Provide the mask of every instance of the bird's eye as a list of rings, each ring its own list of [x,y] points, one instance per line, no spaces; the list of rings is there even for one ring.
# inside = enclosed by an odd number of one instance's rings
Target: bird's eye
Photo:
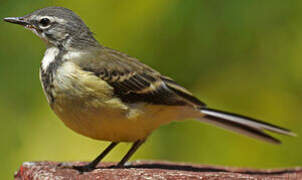
[[[50,20],[47,18],[42,18],[39,23],[44,27],[48,26],[50,24]]]

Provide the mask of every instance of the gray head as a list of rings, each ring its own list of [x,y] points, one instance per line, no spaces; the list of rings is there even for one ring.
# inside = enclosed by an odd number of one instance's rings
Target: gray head
[[[99,46],[98,42],[94,38],[92,33],[79,16],[70,10],[62,7],[48,7],[36,11],[32,13],[22,17],[14,17],[4,18],[4,21],[21,25],[28,29],[32,31],[48,44],[48,46],[55,46],[59,48],[68,49],[72,48],[76,49],[80,49]]]

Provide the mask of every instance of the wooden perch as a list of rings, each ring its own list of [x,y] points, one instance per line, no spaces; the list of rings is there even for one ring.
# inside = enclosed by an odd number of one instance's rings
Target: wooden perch
[[[263,179],[267,180],[274,179],[302,179],[302,168],[300,167],[284,169],[269,169],[263,170],[256,169],[234,168],[204,165],[198,165],[192,164],[157,161],[134,161],[125,168],[117,169],[119,168],[113,168],[114,163],[101,163],[98,168],[91,172],[87,172],[82,174],[75,170],[65,166],[79,165],[83,165],[84,162],[69,163],[47,162],[25,162],[15,174],[15,179],[18,180],[24,179],[28,180],[33,179],[37,180],[46,179],[112,179],[116,180],[123,179],[144,179],[148,180],[152,179],[204,179],[208,180],[217,179]]]

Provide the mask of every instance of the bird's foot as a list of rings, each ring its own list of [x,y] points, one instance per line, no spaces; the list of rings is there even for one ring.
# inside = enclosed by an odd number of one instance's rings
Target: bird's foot
[[[69,168],[73,168],[73,167],[72,163],[64,162],[60,163],[57,165],[57,167],[62,169]]]
[[[85,172],[89,172],[95,170],[93,169],[97,169],[95,167],[90,165],[89,163],[88,165],[80,166],[72,166],[72,168],[80,172],[81,174]]]

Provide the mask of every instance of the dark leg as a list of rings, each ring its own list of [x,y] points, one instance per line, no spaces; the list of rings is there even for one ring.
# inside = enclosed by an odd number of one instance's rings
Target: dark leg
[[[82,166],[73,166],[73,168],[81,172],[86,172],[94,170],[100,161],[118,144],[119,143],[115,142],[112,142],[102,153],[91,162],[89,164]]]
[[[117,165],[117,167],[121,168],[121,167],[125,166],[124,165],[128,160],[137,150],[144,142],[146,140],[137,140],[137,141],[133,143],[132,147],[130,149],[120,162]]]

